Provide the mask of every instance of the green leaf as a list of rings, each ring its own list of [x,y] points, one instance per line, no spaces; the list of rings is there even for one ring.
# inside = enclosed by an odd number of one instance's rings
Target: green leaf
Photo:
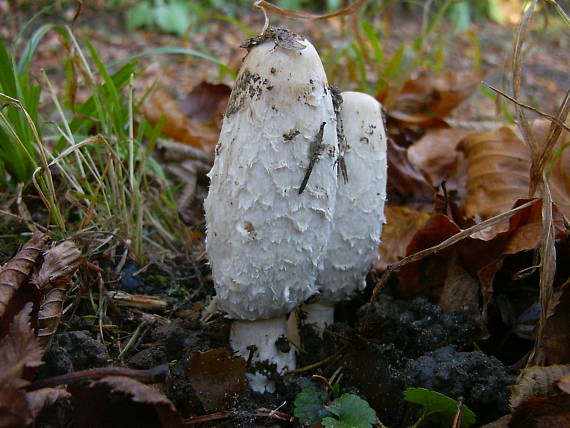
[[[449,11],[449,17],[455,28],[460,31],[465,31],[470,27],[471,23],[471,9],[470,5],[466,2],[459,2],[451,7]]]
[[[339,418],[325,417],[321,422],[325,428],[369,428],[378,420],[375,411],[369,406],[368,402],[353,394],[347,394],[345,393],[325,408]]]
[[[154,17],[153,11],[148,2],[142,2],[127,11],[126,20],[126,24],[128,29],[130,30],[142,27],[147,27],[152,26]]]
[[[180,36],[184,35],[190,26],[190,19],[188,13],[188,11],[185,6],[179,3],[170,3],[159,6],[154,10],[157,24],[162,31],[174,33]]]
[[[320,424],[322,419],[331,414],[325,407],[325,402],[327,398],[327,394],[325,392],[311,391],[303,391],[296,395],[294,403],[295,408],[294,413],[301,423],[306,423],[312,425],[316,425]]]
[[[405,400],[423,406],[425,416],[438,415],[439,420],[442,417],[453,418],[457,409],[457,401],[439,392],[429,390],[422,388],[409,388],[405,390],[404,395]],[[467,428],[475,423],[476,417],[475,413],[464,404],[462,411],[462,421],[461,426]]]

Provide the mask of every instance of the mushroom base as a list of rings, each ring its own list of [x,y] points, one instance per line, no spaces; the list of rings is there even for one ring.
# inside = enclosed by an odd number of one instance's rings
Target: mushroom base
[[[238,353],[247,360],[252,356],[254,372],[247,374],[250,386],[255,392],[275,392],[275,383],[267,378],[267,369],[255,368],[255,363],[267,362],[271,364],[275,364],[277,373],[281,374],[288,370],[295,369],[296,361],[294,349],[289,344],[287,340],[287,331],[286,316],[274,318],[253,321],[235,320],[232,324],[230,334],[230,346]]]

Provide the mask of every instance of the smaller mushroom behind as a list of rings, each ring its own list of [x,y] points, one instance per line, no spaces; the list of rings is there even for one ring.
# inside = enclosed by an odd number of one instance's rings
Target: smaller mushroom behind
[[[334,306],[336,302],[348,299],[357,288],[364,289],[366,275],[374,259],[378,258],[378,250],[383,223],[385,223],[384,208],[386,197],[387,169],[387,155],[386,134],[382,114],[382,106],[377,100],[367,94],[355,92],[343,92],[339,117],[346,141],[345,161],[348,178],[347,183],[339,179],[332,231],[329,240],[323,269],[319,274],[317,281],[321,294],[319,302],[304,306],[306,316],[304,323],[323,328],[334,321]]]

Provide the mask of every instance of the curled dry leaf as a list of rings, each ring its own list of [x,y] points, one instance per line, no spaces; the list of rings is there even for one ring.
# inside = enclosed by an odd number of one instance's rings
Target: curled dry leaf
[[[233,408],[242,393],[247,390],[248,386],[245,374],[246,370],[246,364],[244,359],[240,357],[232,357],[227,349],[217,349],[211,351],[195,355],[191,358],[188,370],[188,374],[192,387],[196,393],[202,405],[206,411],[224,410]]]
[[[493,131],[471,134],[462,141],[461,148],[465,154],[467,165],[467,189],[464,199],[465,210],[468,217],[487,218],[508,210],[517,199],[528,197],[530,181],[530,168],[531,162],[529,149],[514,128],[506,126]],[[555,147],[555,153],[561,154],[554,163],[549,178],[550,186],[553,200],[567,218],[570,217],[570,151],[563,146],[569,139],[568,133],[562,133]],[[534,121],[532,127],[537,141],[544,143],[547,135],[547,126],[544,121]]]
[[[14,318],[9,328],[8,333],[0,342],[0,388],[12,387],[19,387],[24,385],[28,382],[22,378],[24,368],[29,367],[35,367],[41,364],[41,360],[43,352],[33,331],[30,325],[30,315],[32,308],[32,304],[28,303]]]
[[[527,147],[511,127],[503,127],[493,131],[472,134],[463,140],[462,149],[464,150],[467,163],[467,189],[464,199],[465,212],[468,217],[479,217],[485,219],[509,210],[516,200],[528,197],[530,179],[529,175],[530,161],[530,155]]]
[[[483,72],[458,72],[453,71],[440,75],[426,75],[406,82],[393,107],[390,108],[391,100],[385,100],[379,95],[380,101],[386,105],[392,118],[409,125],[420,125],[425,127],[442,125],[445,117],[462,102],[469,97],[476,91],[484,76]]]
[[[398,289],[398,294],[405,298],[414,296],[419,294],[430,295],[430,297],[434,297],[439,294],[440,290],[435,288],[442,285],[446,277],[446,269],[442,267],[447,265],[449,260],[458,244],[456,244],[436,254],[427,257],[417,262],[404,266],[400,271],[400,281]],[[460,228],[446,216],[442,214],[435,214],[427,220],[420,230],[414,235],[406,249],[406,255],[410,255],[438,244],[460,232]]]
[[[156,124],[164,120],[164,124],[162,128],[162,133],[170,138],[183,143],[206,150],[212,151],[217,141],[217,132],[196,124],[181,111],[179,105],[165,92],[161,90],[155,90],[150,97],[148,97],[142,108],[142,111],[147,120],[153,124]]]
[[[36,284],[42,289],[48,288],[56,284],[68,284],[81,263],[81,252],[72,241],[64,241],[44,253],[44,260],[35,280]]]
[[[533,397],[522,403],[514,410],[509,427],[524,427],[553,428],[570,427],[570,395],[561,394],[544,397]]]
[[[537,366],[524,369],[519,376],[517,384],[512,387],[512,392],[510,402],[511,408],[515,409],[523,402],[533,397],[544,397],[558,393],[556,382],[570,374],[570,365],[551,365],[553,366],[541,367]]]
[[[46,251],[44,255],[44,261],[36,277],[34,278],[35,282],[40,288],[43,297],[38,314],[38,338],[41,345],[45,348],[56,331],[60,318],[65,295],[73,277],[82,261],[81,252],[72,241],[65,241]]]
[[[562,289],[560,294],[555,297],[553,303],[549,309],[549,318],[547,319],[544,334],[543,351],[547,361],[552,364],[570,364],[570,285],[567,283]]]
[[[28,279],[34,267],[49,241],[49,237],[42,233],[36,232],[32,237],[15,256],[4,265],[0,271],[0,318],[2,318],[6,312],[10,301],[16,292]],[[5,319],[4,322],[9,322]]]
[[[558,380],[557,385],[559,389],[563,392],[567,394],[570,394],[570,374],[569,374]]]
[[[202,82],[194,87],[185,100],[181,103],[180,108],[183,113],[198,123],[209,123],[214,122],[218,125],[226,109],[229,98],[232,89],[228,85],[222,84],[213,84],[206,82]]]
[[[554,154],[550,165],[546,166],[549,171],[549,181],[553,200],[557,206],[562,212],[567,219],[570,219],[570,133],[563,131],[554,147]],[[537,141],[546,142],[550,128],[550,122],[545,120],[537,120],[532,123],[532,129]]]
[[[26,393],[26,398],[28,405],[29,415],[30,419],[35,420],[39,415],[43,409],[52,405],[57,401],[62,400],[69,400],[71,395],[63,389],[51,388],[44,388],[34,391],[30,391]]]
[[[408,149],[407,154],[409,162],[420,170],[428,180],[432,186],[438,187],[445,179],[447,190],[458,190],[462,193],[465,186],[464,161],[462,152],[456,149],[463,138],[473,132],[467,129],[449,128],[429,129],[424,136],[410,147]]]
[[[394,203],[394,201],[411,199],[415,201],[423,201],[428,202],[433,201],[434,189],[427,181],[420,171],[413,165],[409,161],[406,154],[406,149],[397,145],[390,137],[387,142],[388,164],[388,176],[387,191],[388,199]]]
[[[168,398],[151,387],[127,377],[117,376],[109,376],[96,381],[74,385],[69,388],[72,394],[72,402],[74,409],[74,420],[75,426],[106,426],[110,424],[114,426],[150,426],[168,428],[179,428],[183,427],[182,419],[172,402]],[[112,423],[107,419],[112,416]]]
[[[374,262],[374,269],[380,271],[385,270],[387,266],[395,263],[406,255],[406,248],[413,237],[429,218],[429,214],[424,212],[411,209],[404,206],[385,206],[386,223],[383,229],[381,244],[379,248],[380,258]]]
[[[397,292],[405,298],[425,293],[436,300],[440,298],[440,287],[444,285],[448,277],[449,260],[457,253],[457,263],[473,278],[477,278],[480,284],[484,307],[493,294],[492,285],[495,274],[501,268],[503,256],[537,248],[539,244],[542,221],[541,212],[542,204],[538,202],[517,212],[509,219],[489,228],[492,232],[482,233],[485,229],[471,235],[467,238],[435,254],[430,255],[421,260],[402,267],[400,271],[400,284]],[[411,240],[407,248],[407,256],[429,248],[440,243],[461,231],[458,225],[442,214],[436,214],[429,219]],[[563,236],[565,228],[560,214],[554,216],[555,237]],[[529,200],[520,200],[515,203],[516,208]]]
[[[30,314],[33,306],[29,302],[13,319],[7,335],[0,342],[0,426],[10,426],[14,427],[25,426],[33,422],[32,410],[37,407],[33,397],[28,398],[27,394],[19,388],[29,383],[24,377],[24,368],[40,366],[43,352],[30,325]]]

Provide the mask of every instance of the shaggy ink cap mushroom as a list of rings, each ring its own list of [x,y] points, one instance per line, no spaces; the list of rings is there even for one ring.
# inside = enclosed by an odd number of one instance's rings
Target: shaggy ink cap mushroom
[[[386,197],[387,169],[387,156],[386,135],[382,113],[382,106],[377,100],[367,94],[356,92],[343,92],[339,116],[340,129],[342,129],[346,140],[344,158],[348,178],[347,183],[339,179],[333,225],[324,262],[324,268],[318,275],[317,283],[321,296],[318,302],[304,307],[307,316],[304,322],[322,327],[334,322],[334,303],[350,298],[355,290],[364,288],[366,275],[372,263],[378,256],[378,250],[383,223],[385,223],[384,208]]]
[[[283,352],[274,345],[285,332],[285,318],[288,313],[317,292],[316,277],[321,268],[334,214],[337,179],[334,167],[337,155],[336,119],[325,73],[319,56],[310,42],[291,33],[286,36],[281,29],[278,41],[271,37],[257,40],[249,49],[232,92],[217,146],[214,165],[209,174],[211,182],[205,205],[207,228],[206,248],[209,256],[216,293],[217,305],[234,320],[230,338],[231,347],[247,359],[255,344],[253,360],[274,362],[279,373],[295,367],[294,351]],[[261,391],[274,388],[260,374],[250,377],[252,388]],[[299,194],[304,177],[308,177],[304,191]],[[284,37],[290,37],[289,43],[282,44]],[[312,171],[307,172],[312,162]]]

